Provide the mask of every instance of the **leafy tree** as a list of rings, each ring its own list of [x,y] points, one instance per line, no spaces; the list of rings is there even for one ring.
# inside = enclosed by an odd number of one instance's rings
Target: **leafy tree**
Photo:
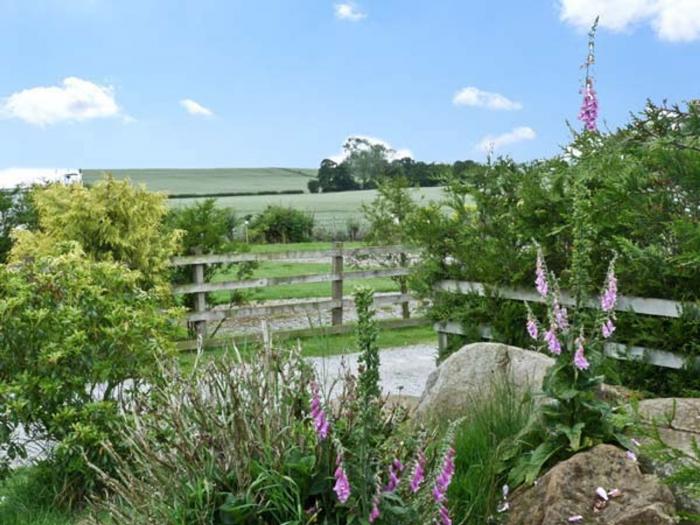
[[[37,219],[31,196],[32,190],[20,188],[8,191],[0,191],[0,263],[5,263],[13,244],[12,233],[14,229],[19,228],[32,229],[36,227]]]
[[[128,180],[120,181],[108,176],[103,180],[88,188],[82,185],[53,185],[35,190],[32,195],[38,218],[38,227],[33,231],[17,231],[10,259],[18,262],[56,253],[57,248],[66,241],[76,241],[88,257],[98,261],[115,261],[123,263],[127,268],[138,271],[145,286],[162,285],[166,283],[170,258],[176,251],[179,235],[177,231],[167,231],[164,221],[167,211],[166,195],[148,192],[144,186],[136,187]]]
[[[324,192],[349,191],[360,189],[360,186],[351,175],[348,165],[345,163],[338,164],[330,159],[324,159],[322,162],[318,171],[317,179],[320,190]]]
[[[348,165],[353,178],[357,181],[362,189],[374,188],[377,184],[378,179],[383,175],[387,168],[388,160],[395,152],[381,143],[374,143],[363,137],[349,137],[343,147],[347,155],[347,160],[345,161]]]

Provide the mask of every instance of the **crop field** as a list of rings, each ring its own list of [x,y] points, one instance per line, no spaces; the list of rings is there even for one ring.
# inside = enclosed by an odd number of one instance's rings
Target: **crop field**
[[[83,170],[83,178],[86,183],[94,183],[107,172],[120,179],[128,178],[135,182],[145,184],[149,190],[165,192],[169,194],[245,192],[297,190],[307,191],[307,182],[316,175],[316,169],[294,168],[220,168],[218,169],[135,169],[113,170],[105,169]]]
[[[377,190],[354,191],[316,194],[280,195],[264,195],[224,197],[218,199],[219,206],[232,208],[238,216],[254,215],[260,213],[267,205],[280,205],[303,210],[313,214],[317,224],[332,229],[344,228],[348,219],[352,218],[361,219],[362,215],[361,206],[372,202],[377,196]],[[424,203],[441,199],[443,193],[441,187],[413,188],[411,193],[415,199]],[[184,206],[196,201],[198,199],[178,199],[170,202],[174,206]]]

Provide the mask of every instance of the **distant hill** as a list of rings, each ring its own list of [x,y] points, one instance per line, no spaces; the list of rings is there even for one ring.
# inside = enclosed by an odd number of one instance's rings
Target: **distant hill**
[[[293,168],[217,168],[215,169],[156,169],[82,170],[84,183],[92,183],[100,179],[106,171],[119,179],[128,178],[135,182],[145,184],[150,191],[161,191],[171,194],[183,194],[187,193],[208,194],[232,192],[246,192],[300,190],[306,191],[309,179],[316,176],[317,169]]]

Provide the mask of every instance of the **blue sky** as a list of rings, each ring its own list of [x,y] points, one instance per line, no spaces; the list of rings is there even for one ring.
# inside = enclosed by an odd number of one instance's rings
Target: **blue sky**
[[[496,143],[497,151],[523,161],[556,153],[569,138],[566,120],[576,124],[587,38],[584,30],[596,13],[601,15],[595,72],[602,121],[612,128],[624,122],[629,112],[642,109],[646,98],[676,102],[698,97],[700,58],[700,0],[359,0],[354,3],[320,0],[0,0],[0,168],[15,166],[65,166],[87,168],[269,166],[316,167],[322,158],[337,154],[345,138],[353,134],[375,137],[424,161],[484,159],[483,142]]]

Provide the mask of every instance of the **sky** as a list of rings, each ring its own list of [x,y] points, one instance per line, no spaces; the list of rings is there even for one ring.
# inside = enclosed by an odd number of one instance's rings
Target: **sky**
[[[593,75],[600,104],[600,128],[616,129],[649,100],[680,102],[700,97],[700,0],[359,0],[355,2],[315,0],[0,0],[0,168],[19,167],[127,168],[169,167],[317,167],[323,158],[337,156],[346,137],[360,135],[382,141],[402,154],[433,163],[468,159],[483,160],[489,151],[525,161],[557,154],[570,138],[568,122],[577,129],[588,28],[597,14],[600,18]]]

